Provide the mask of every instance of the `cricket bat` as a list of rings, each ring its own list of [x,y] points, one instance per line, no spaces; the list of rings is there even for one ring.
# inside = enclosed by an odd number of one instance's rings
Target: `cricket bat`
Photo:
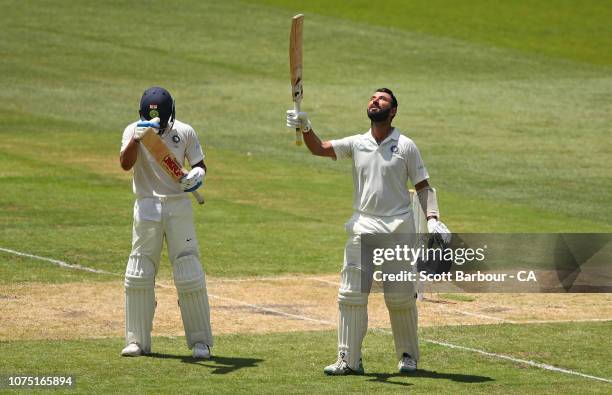
[[[158,163],[164,170],[169,175],[178,183],[188,173],[182,166],[157,133],[156,129],[149,127],[141,140],[141,142],[151,154],[156,159]],[[191,192],[199,204],[204,204],[204,199],[198,191]]]
[[[289,55],[290,66],[291,84],[292,97],[294,104],[294,110],[299,113],[300,109],[300,105],[303,97],[302,74],[302,35],[304,15],[302,14],[293,16],[290,36]],[[303,140],[301,128],[296,128],[295,144],[299,146],[302,145]]]

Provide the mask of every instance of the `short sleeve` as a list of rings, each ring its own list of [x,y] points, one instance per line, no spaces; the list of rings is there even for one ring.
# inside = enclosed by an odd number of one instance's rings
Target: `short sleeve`
[[[193,128],[189,127],[187,134],[187,143],[185,148],[186,152],[185,153],[190,165],[194,165],[203,160],[204,160],[205,156],[197,135]]]
[[[125,128],[123,133],[121,145],[120,152],[123,152],[132,138],[132,137],[134,133],[134,124],[130,124],[132,125],[129,125]]]
[[[413,185],[415,185],[424,180],[428,179],[429,175],[421,157],[419,150],[414,142],[410,141],[407,145],[407,163],[406,161],[408,175]]]
[[[336,157],[340,159],[346,158],[350,158],[352,157],[354,141],[356,136],[351,136],[336,140],[331,140],[330,142],[334,150]]]

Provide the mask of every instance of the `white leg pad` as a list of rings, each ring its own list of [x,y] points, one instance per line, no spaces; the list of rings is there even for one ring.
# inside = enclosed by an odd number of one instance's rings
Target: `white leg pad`
[[[414,360],[419,360],[418,331],[418,312],[416,306],[414,292],[406,293],[385,293],[385,301],[388,309],[395,346],[398,359],[401,359],[403,353],[408,353]]]
[[[177,258],[173,264],[174,280],[178,294],[180,308],[188,346],[192,348],[195,343],[203,343],[211,347],[213,346],[213,340],[210,322],[210,310],[205,282],[205,276],[198,258],[194,255],[188,255]]]
[[[348,364],[350,368],[355,369],[359,367],[359,362],[361,358],[361,350],[363,340],[367,331],[368,322],[367,305],[369,292],[361,292],[361,269],[353,266],[345,266],[341,274],[341,283],[338,296],[339,310],[338,335],[338,350],[339,354]]]
[[[150,353],[151,349],[151,334],[156,303],[154,290],[155,276],[155,267],[153,263],[146,255],[134,254],[129,257],[125,278],[126,345],[137,342],[144,353]]]

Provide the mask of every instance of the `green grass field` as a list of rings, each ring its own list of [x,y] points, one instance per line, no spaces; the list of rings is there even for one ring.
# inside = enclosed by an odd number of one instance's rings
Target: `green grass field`
[[[71,372],[76,376],[76,389],[83,393],[152,393],[169,392],[192,393],[403,393],[407,390],[417,393],[552,393],[609,393],[610,385],[550,372],[532,369],[465,351],[455,351],[435,344],[423,343],[421,371],[411,378],[396,373],[392,336],[382,333],[369,333],[364,344],[366,376],[328,377],[322,374],[322,366],[327,365],[335,347],[335,334],[327,331],[257,336],[223,336],[216,355],[211,361],[194,361],[187,352],[176,353],[177,346],[182,346],[183,338],[155,338],[156,351],[149,357],[133,359],[118,358],[116,350],[123,346],[120,339],[71,341],[58,344],[43,342],[17,342],[2,346],[6,356],[0,364],[1,371],[15,374],[43,369],[60,373]],[[606,338],[610,330],[610,323],[586,324],[533,325],[475,326],[468,329],[438,328],[429,335],[445,341],[457,341],[479,346],[484,338],[496,339],[486,345],[493,351],[507,352],[510,348],[518,358],[542,359],[571,368],[585,370],[610,377],[612,370],[600,363],[607,358],[607,350],[593,344],[593,338]],[[573,340],[571,350],[549,350],[550,343],[563,344],[570,336]],[[521,346],[511,342],[514,338],[528,339]],[[593,358],[581,359],[581,353],[587,353]],[[109,376],[108,372],[125,372]]]
[[[340,271],[345,236],[343,226],[351,213],[352,187],[349,162],[315,158],[291,144],[292,134],[284,126],[285,109],[291,108],[287,52],[290,16],[304,11],[304,111],[308,112],[317,133],[325,140],[367,131],[366,100],[376,87],[389,86],[400,100],[395,125],[418,144],[438,194],[444,222],[456,232],[612,232],[612,134],[612,8],[608,2],[572,0],[497,2],[474,0],[458,3],[449,0],[371,3],[274,0],[203,2],[38,1],[1,1],[3,36],[0,42],[0,139],[0,247],[122,274],[131,243],[132,201],[130,174],[119,169],[118,154],[123,127],[136,119],[140,93],[150,85],[166,86],[176,98],[178,118],[193,125],[204,145],[209,174],[203,191],[209,202],[195,213],[203,263],[211,277],[243,277],[299,273],[328,274]],[[328,379],[320,371],[333,355],[335,334],[315,331],[293,334],[218,336],[218,358],[210,363],[197,364],[175,353],[182,339],[158,338],[160,358],[122,360],[116,357],[123,336],[100,340],[10,342],[0,339],[0,373],[67,371],[77,375],[79,392],[169,392],[176,384],[186,391],[235,392],[458,392],[610,392],[610,384],[426,344],[420,378],[394,376],[390,335],[371,333],[366,343],[368,377]],[[537,361],[611,379],[608,359],[610,323],[596,323],[498,326],[487,329],[442,327],[423,331],[423,336]],[[0,313],[11,285],[30,282],[56,284],[117,280],[117,276],[74,271],[0,251]],[[165,263],[159,277],[169,279],[171,270]]]

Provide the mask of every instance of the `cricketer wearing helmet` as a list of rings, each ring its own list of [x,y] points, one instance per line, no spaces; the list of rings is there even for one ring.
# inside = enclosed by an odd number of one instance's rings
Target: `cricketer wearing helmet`
[[[153,87],[145,90],[140,103],[140,121],[131,123],[124,129],[120,154],[120,166],[127,171],[133,168],[133,190],[135,197],[132,247],[125,274],[125,296],[126,344],[120,355],[127,356],[137,356],[151,352],[151,331],[156,304],[154,291],[155,277],[159,268],[161,251],[165,239],[171,264],[188,346],[192,350],[194,358],[209,358],[213,340],[211,331],[209,306],[204,273],[200,263],[198,243],[196,237],[191,202],[188,191],[193,191],[202,185],[206,171],[203,152],[196,133],[192,127],[176,119],[174,101],[168,91],[160,87]],[[193,169],[178,183],[174,181],[140,142],[150,123],[142,121],[151,121],[159,124],[158,134],[180,163],[188,162]]]
[[[371,122],[371,127],[367,132],[336,140],[322,142],[313,131],[305,112],[287,111],[287,126],[293,129],[301,128],[304,141],[313,155],[334,158],[351,158],[353,163],[354,201],[354,213],[345,226],[349,236],[345,247],[344,260],[338,296],[339,313],[338,330],[338,360],[325,368],[324,373],[332,375],[363,374],[363,367],[361,357],[362,342],[367,330],[367,306],[370,289],[362,289],[362,278],[369,268],[362,267],[360,247],[362,234],[401,234],[416,240],[416,216],[411,207],[408,180],[415,186],[421,206],[427,218],[428,231],[450,241],[450,231],[440,222],[435,191],[428,183],[429,176],[415,143],[390,124],[397,113],[398,104],[393,92],[385,87],[377,90],[368,101],[367,114]],[[404,373],[415,372],[419,356],[417,329],[417,314],[414,283],[407,281],[391,293],[384,284],[385,302],[389,312],[399,370]]]

